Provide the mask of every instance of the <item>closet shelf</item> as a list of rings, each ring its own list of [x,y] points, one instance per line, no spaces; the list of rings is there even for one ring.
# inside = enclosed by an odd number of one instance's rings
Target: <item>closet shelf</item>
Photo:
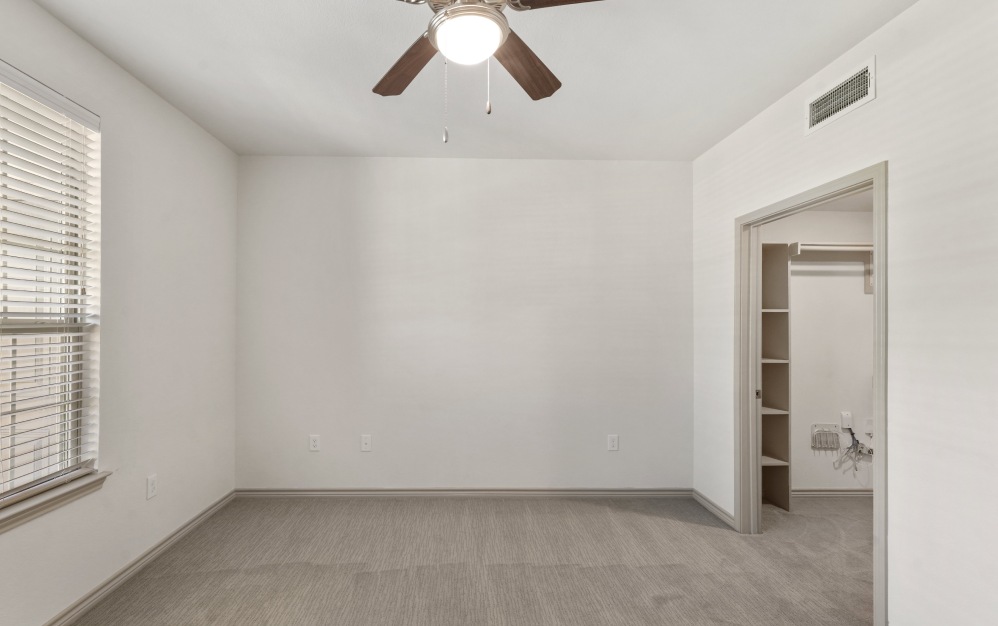
[[[790,286],[790,257],[788,244],[762,244],[759,291],[760,295],[759,309],[762,313],[755,320],[759,332],[757,350],[762,405],[759,429],[761,455],[761,492],[766,501],[789,511],[791,507],[790,463],[781,459],[791,459],[790,432],[791,387]]]

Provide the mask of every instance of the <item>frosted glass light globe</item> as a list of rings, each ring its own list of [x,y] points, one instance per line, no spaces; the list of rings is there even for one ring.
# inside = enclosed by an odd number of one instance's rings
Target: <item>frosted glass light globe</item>
[[[450,61],[464,65],[475,65],[487,60],[497,51],[502,42],[503,32],[499,25],[493,20],[481,15],[459,15],[442,22],[436,30],[436,44],[441,53]]]

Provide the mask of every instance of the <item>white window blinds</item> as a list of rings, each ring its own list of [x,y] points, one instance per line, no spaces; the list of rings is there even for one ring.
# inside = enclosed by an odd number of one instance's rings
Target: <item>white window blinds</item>
[[[7,82],[0,82],[0,508],[22,500],[35,493],[93,471],[97,452],[100,183],[100,133],[31,97]]]

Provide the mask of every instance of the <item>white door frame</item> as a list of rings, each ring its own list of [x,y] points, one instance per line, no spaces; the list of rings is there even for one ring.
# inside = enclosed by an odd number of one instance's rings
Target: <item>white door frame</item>
[[[874,389],[874,454],[873,467],[874,504],[874,626],[887,626],[887,254],[887,162],[882,162],[736,219],[735,338],[735,509],[735,529],[742,533],[759,534],[761,515],[760,419],[756,410],[755,391],[758,387],[756,368],[759,346],[757,334],[758,270],[759,226],[795,214],[849,194],[872,189],[873,199],[875,334]]]

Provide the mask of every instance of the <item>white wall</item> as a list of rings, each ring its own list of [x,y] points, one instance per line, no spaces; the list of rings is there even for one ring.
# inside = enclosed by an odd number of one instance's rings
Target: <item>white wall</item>
[[[250,157],[240,161],[237,485],[243,488],[684,488],[692,484],[691,218],[688,203],[689,164],[661,163]],[[306,451],[307,435],[322,435],[322,452]],[[374,452],[360,453],[360,434],[373,434]],[[607,434],[619,434],[621,451],[607,452]]]
[[[874,296],[865,292],[864,253],[832,253],[793,258],[790,269],[791,487],[795,490],[872,489],[872,457],[864,456],[855,461],[841,458],[843,451],[851,442],[849,434],[841,433],[841,450],[813,450],[811,446],[811,428],[813,424],[840,424],[840,411],[853,413],[856,439],[876,450],[875,443],[866,433],[866,421],[873,418],[873,373],[875,326]],[[873,242],[872,213],[810,210],[761,226],[759,235],[764,243],[808,243]],[[869,207],[872,212],[872,194],[868,194]]]
[[[103,235],[100,467],[114,472],[102,490],[0,535],[0,622],[14,626],[39,626],[54,616],[233,488],[236,156],[29,0],[0,1],[0,58],[102,115]],[[159,497],[145,501],[145,475],[156,472],[159,477]]]
[[[988,623],[998,611],[991,583],[998,578],[998,553],[990,537],[998,509],[993,480],[993,442],[998,440],[998,328],[993,321],[998,319],[998,176],[998,80],[998,3],[988,0],[923,0],[694,162],[695,487],[730,511],[734,508],[733,440],[734,218],[881,161],[889,161],[889,421],[889,618],[895,624]],[[878,99],[808,137],[802,133],[805,101],[875,53],[878,66]]]

